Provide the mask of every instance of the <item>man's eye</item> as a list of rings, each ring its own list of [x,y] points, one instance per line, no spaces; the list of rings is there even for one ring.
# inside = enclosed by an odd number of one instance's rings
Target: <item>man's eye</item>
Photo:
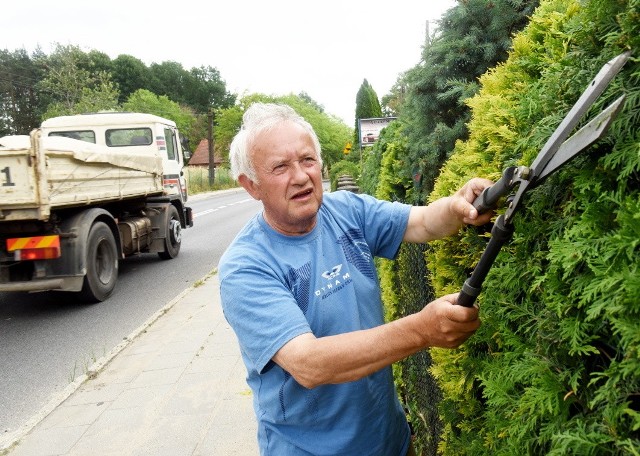
[[[273,170],[274,173],[281,173],[285,171],[287,167],[286,164],[279,164],[274,167]]]
[[[303,163],[310,165],[314,164],[316,163],[316,159],[313,157],[307,157],[303,159]]]

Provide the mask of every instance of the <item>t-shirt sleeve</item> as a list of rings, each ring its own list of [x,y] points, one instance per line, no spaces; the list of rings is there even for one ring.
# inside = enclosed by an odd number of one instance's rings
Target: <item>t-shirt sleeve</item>
[[[411,206],[403,203],[379,200],[365,194],[355,194],[351,192],[340,192],[336,199],[337,205],[346,204],[346,207],[339,208],[334,212],[338,214],[345,214],[351,210],[350,220],[357,220],[367,243],[373,255],[393,260],[397,255],[407,227]],[[352,222],[345,220],[347,225]]]
[[[292,294],[282,282],[270,272],[254,266],[240,268],[225,277],[221,277],[221,294],[223,310],[225,317],[236,333],[242,352],[258,373],[262,373],[276,352],[292,339],[302,334],[312,332],[302,311],[298,306]]]

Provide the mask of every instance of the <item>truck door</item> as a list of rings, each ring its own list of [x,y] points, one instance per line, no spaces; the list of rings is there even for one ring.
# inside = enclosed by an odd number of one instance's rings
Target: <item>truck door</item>
[[[164,175],[163,179],[165,189],[171,193],[179,193],[184,204],[187,200],[187,191],[186,180],[183,171],[183,158],[178,143],[178,137],[177,133],[172,127],[164,127],[164,137],[166,149],[166,159],[164,165]]]

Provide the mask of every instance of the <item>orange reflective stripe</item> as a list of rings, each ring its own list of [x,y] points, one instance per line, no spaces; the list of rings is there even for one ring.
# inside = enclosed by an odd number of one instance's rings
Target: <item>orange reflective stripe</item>
[[[23,238],[17,238],[7,239],[7,249],[9,252],[28,248],[33,249],[53,247],[60,248],[60,240],[58,235],[49,235],[47,236],[39,236]]]

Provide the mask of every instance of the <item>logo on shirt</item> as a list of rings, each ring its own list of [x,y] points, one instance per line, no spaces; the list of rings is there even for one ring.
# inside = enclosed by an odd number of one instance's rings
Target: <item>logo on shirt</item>
[[[342,264],[341,264],[334,266],[331,271],[326,271],[322,273],[322,277],[323,277],[328,280],[332,280],[338,276],[342,268]]]
[[[344,286],[352,282],[352,278],[348,272],[341,274],[342,264],[334,266],[331,270],[324,271],[321,275],[323,278],[327,279],[327,283],[323,286],[314,292],[315,295],[324,299],[336,292],[340,291]]]

